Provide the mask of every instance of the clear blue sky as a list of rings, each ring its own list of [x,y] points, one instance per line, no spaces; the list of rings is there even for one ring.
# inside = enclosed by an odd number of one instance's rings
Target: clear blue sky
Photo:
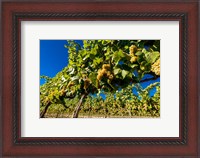
[[[40,76],[43,75],[51,77],[53,77],[60,71],[68,64],[68,52],[66,48],[63,46],[67,43],[66,40],[40,40]],[[45,80],[44,79],[40,79],[40,85],[44,84],[45,82]]]
[[[67,66],[68,62],[68,52],[66,48],[63,46],[67,43],[66,40],[40,40],[40,75],[43,75],[48,76],[52,78],[53,77],[66,66]],[[161,81],[159,77],[157,80],[145,82],[140,85],[144,88],[151,84],[152,83]],[[40,85],[44,84],[45,82],[45,80],[44,79],[40,79]],[[156,92],[155,88],[152,90],[150,95],[152,95]],[[148,78],[151,77],[147,75],[143,78]],[[79,41],[77,42],[81,43],[81,41]],[[136,93],[136,91],[133,92]]]

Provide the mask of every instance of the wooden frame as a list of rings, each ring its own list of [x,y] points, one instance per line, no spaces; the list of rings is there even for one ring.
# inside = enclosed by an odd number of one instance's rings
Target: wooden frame
[[[110,1],[106,2],[68,2],[64,3],[52,2],[3,2],[2,5],[2,53],[2,104],[2,156],[133,156],[175,156],[180,157],[185,156],[196,157],[200,156],[199,145],[199,138],[198,93],[198,33],[198,11],[199,7],[198,1],[176,2],[158,2],[154,3],[142,2],[118,2],[114,3]],[[20,22],[24,20],[157,20],[178,20],[180,23],[180,109],[180,136],[177,138],[104,138],[24,138],[20,137],[20,84],[20,47],[21,43],[20,38]]]

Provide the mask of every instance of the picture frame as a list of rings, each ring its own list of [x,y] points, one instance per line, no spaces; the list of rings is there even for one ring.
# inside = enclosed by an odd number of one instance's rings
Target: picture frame
[[[2,157],[8,156],[12,157],[19,156],[66,156],[88,156],[113,157],[120,156],[141,157],[145,156],[160,157],[164,156],[173,157],[200,157],[200,151],[199,147],[200,143],[199,109],[198,96],[198,88],[199,84],[198,77],[198,54],[199,50],[198,45],[199,39],[198,34],[199,18],[198,20],[199,1],[180,1],[176,0],[169,2],[165,1],[159,2],[119,1],[113,3],[113,1],[95,2],[84,1],[78,2],[67,1],[63,2],[50,2],[44,1],[36,2],[2,2],[2,74],[1,79],[2,105],[1,110],[2,126]],[[180,30],[179,52],[180,68],[179,79],[180,88],[179,99],[180,103],[179,108],[179,137],[158,137],[154,138],[148,137],[60,137],[21,137],[21,84],[21,48],[21,22],[25,20],[30,21],[82,21],[86,20],[91,21],[102,21],[100,20],[112,21],[116,20],[123,21],[179,21]]]

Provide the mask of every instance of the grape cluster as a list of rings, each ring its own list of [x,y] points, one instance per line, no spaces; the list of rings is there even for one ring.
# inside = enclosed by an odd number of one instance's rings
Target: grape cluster
[[[137,57],[136,56],[132,56],[130,60],[131,63],[133,63],[137,61]]]
[[[91,80],[88,78],[87,77],[84,81],[84,89],[86,90],[89,86],[91,84]]]
[[[129,48],[129,53],[131,57],[130,62],[133,63],[137,61],[137,57],[135,55],[136,50],[137,52],[137,47],[135,45],[131,45]]]
[[[135,55],[133,54],[137,51],[137,47],[135,45],[131,45],[129,48],[129,51],[130,55]]]
[[[110,70],[111,66],[110,68],[110,64],[103,64],[102,69],[101,69],[98,71],[97,80],[101,80],[103,76],[108,77],[109,80],[113,80],[114,77]]]
[[[151,70],[153,72],[157,75],[160,75],[160,58],[152,65]]]

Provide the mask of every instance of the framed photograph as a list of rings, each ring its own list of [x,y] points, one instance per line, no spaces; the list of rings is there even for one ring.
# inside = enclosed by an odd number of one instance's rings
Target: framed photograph
[[[92,40],[40,40],[40,76],[41,80],[40,87],[40,117],[43,118],[123,118],[139,118],[141,117],[152,118],[160,117],[160,40],[115,40],[111,39],[103,40]],[[94,29],[97,23],[92,24],[87,22],[78,22],[79,28],[76,28],[79,30],[92,27]],[[109,30],[109,24],[112,29],[118,24],[116,23],[101,22],[97,25],[105,25],[105,29]],[[54,77],[45,76],[44,74],[54,75]],[[87,32],[94,35],[95,33],[88,30]],[[57,66],[62,68],[62,70],[56,70]],[[114,35],[108,34],[111,38]],[[98,27],[95,31],[100,30]],[[98,37],[97,33],[94,37]],[[60,55],[56,52],[60,51]],[[87,24],[87,27],[82,26]],[[83,35],[86,37],[89,35]],[[71,30],[70,28],[66,30]]]
[[[154,3],[134,1],[118,1],[114,3],[110,1],[102,2],[73,2],[69,1],[61,2],[16,2],[2,2],[2,105],[1,109],[2,127],[2,156],[43,156],[84,157],[88,156],[111,157],[121,156],[140,157],[148,156],[157,157],[167,156],[172,157],[200,157],[199,145],[200,139],[199,133],[198,76],[198,21],[199,1],[192,1],[154,2]]]

